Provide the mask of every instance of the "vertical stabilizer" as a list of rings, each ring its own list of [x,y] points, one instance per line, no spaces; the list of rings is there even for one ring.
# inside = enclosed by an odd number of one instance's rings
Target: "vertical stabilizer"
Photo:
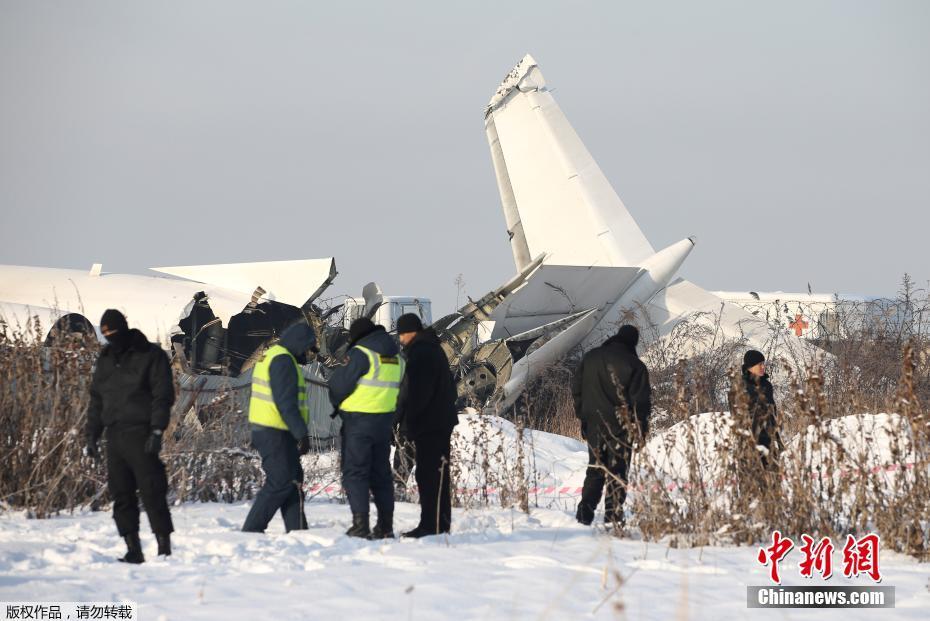
[[[485,114],[487,135],[517,270],[529,263],[529,257],[545,253],[547,264],[619,267],[636,265],[655,252],[554,100],[534,59],[527,54],[505,78],[488,104]]]

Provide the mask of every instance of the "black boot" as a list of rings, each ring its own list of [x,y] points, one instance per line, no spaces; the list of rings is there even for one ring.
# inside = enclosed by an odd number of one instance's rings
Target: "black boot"
[[[121,562],[136,564],[140,564],[144,562],[144,557],[138,532],[136,532],[125,536],[124,539],[127,545],[127,552],[125,556],[118,559]]]
[[[380,512],[379,510],[376,524],[371,533],[370,539],[394,539],[393,526],[393,512]]]
[[[594,518],[595,510],[582,500],[577,507],[576,516],[577,522],[588,527],[592,524]]]
[[[435,527],[426,527],[422,525],[418,525],[417,527],[409,531],[403,532],[401,536],[404,538],[420,538],[450,532],[447,530],[436,531]]]
[[[371,533],[369,523],[369,516],[368,512],[363,514],[353,514],[353,522],[351,527],[346,531],[346,535],[351,537],[368,538]]]
[[[170,556],[171,554],[170,533],[156,533],[155,535],[158,547],[158,556]]]

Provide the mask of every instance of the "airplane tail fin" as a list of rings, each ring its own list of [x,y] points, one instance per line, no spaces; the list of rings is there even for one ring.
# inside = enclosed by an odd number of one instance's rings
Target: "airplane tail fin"
[[[554,100],[535,60],[528,54],[511,71],[496,91],[485,111],[486,131],[517,271],[529,264],[530,258],[546,252],[546,264],[617,267],[635,265],[655,252]]]

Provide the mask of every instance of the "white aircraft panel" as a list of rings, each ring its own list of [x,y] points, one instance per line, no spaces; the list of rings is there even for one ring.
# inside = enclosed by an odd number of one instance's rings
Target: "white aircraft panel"
[[[250,295],[260,286],[266,291],[264,298],[300,307],[322,286],[336,275],[335,264],[333,258],[307,260],[279,261],[149,268],[155,271],[176,276],[190,280],[213,285]]]
[[[591,309],[588,313],[584,314],[568,327],[553,337],[538,348],[516,362],[513,366],[510,378],[504,387],[500,408],[504,409],[513,403],[525,387],[527,380],[535,373],[563,357],[583,340],[585,336],[590,332],[599,319],[596,309]]]
[[[85,270],[78,270],[17,266],[0,266],[0,300],[6,303],[48,308],[60,313],[71,312],[80,313],[96,326],[103,312],[109,308],[118,309],[126,315],[130,327],[141,329],[150,340],[166,344],[182,313],[196,292],[203,291],[207,294],[212,311],[227,324],[231,316],[240,312],[251,299],[250,295],[201,283],[160,277],[123,274],[105,274],[93,277]]]
[[[11,337],[13,332],[24,333],[32,333],[34,318],[38,317],[41,332],[38,336],[42,341],[47,337],[53,325],[68,312],[37,305],[29,305],[4,302],[0,302],[0,318],[6,325]],[[98,337],[103,339],[99,332],[99,327],[93,326]]]
[[[492,338],[506,338],[541,326],[584,309],[601,308],[612,303],[621,292],[626,289],[639,273],[641,268],[631,267],[586,267],[555,265],[543,265],[535,271],[523,285],[504,299],[490,316],[495,323]]]
[[[800,366],[825,357],[824,351],[784,330],[773,329],[771,325],[736,305],[725,301],[685,279],[678,279],[657,295],[645,308],[651,322],[657,326],[660,336],[666,336],[678,321],[698,313],[706,313],[706,321],[720,330],[717,340],[745,338],[747,346],[760,350],[770,357],[777,357]]]

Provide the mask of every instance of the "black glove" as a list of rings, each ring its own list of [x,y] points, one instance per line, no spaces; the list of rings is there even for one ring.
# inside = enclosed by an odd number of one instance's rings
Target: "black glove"
[[[155,455],[157,456],[160,452],[162,445],[162,430],[153,430],[146,441],[144,448],[145,453]]]
[[[100,452],[98,446],[98,440],[92,437],[88,437],[84,450],[84,455],[89,457],[98,462],[101,458]]]
[[[310,450],[310,436],[305,436],[298,441],[298,451],[299,455],[306,455]]]

